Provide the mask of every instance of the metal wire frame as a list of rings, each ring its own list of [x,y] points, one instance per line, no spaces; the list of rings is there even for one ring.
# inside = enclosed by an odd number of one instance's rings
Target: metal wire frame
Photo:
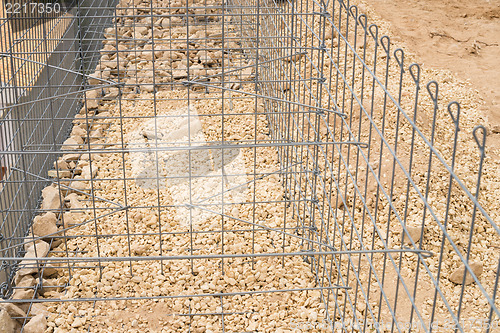
[[[121,124],[142,117],[125,114],[123,105],[139,100],[136,94],[152,84],[155,92],[182,89],[187,91],[187,98],[168,98],[167,101],[194,101],[197,88],[210,93],[202,98],[222,100],[221,113],[197,115],[201,118],[217,118],[223,128],[226,120],[243,116],[225,105],[238,98],[254,100],[254,108],[243,114],[257,122],[258,116],[265,116],[269,125],[269,139],[258,139],[257,125],[252,140],[233,141],[221,134],[221,140],[209,147],[193,140],[166,144],[156,141],[153,148],[128,148],[122,135],[120,142],[109,142],[106,150],[88,141],[83,148],[75,152],[91,156],[121,154],[121,178],[93,178],[89,184],[91,195],[86,194],[93,217],[65,231],[87,224],[96,224],[95,233],[78,235],[97,242],[99,252],[99,238],[125,236],[128,240],[128,256],[85,256],[85,251],[66,252],[65,256],[37,259],[37,264],[53,263],[70,274],[78,269],[100,267],[111,261],[129,262],[131,274],[133,263],[143,261],[199,260],[204,259],[221,260],[221,272],[233,257],[247,258],[253,263],[260,257],[281,257],[283,266],[287,257],[301,256],[309,262],[326,308],[330,327],[350,331],[355,322],[363,330],[384,330],[376,323],[386,322],[390,331],[405,332],[403,323],[410,322],[426,332],[434,331],[437,320],[452,320],[456,331],[464,332],[467,328],[462,319],[462,298],[467,287],[462,287],[459,302],[452,303],[442,284],[441,267],[446,264],[443,249],[449,246],[473,277],[479,294],[488,304],[490,322],[500,314],[495,303],[499,274],[487,286],[473,274],[469,264],[474,236],[474,226],[478,221],[489,226],[498,235],[500,230],[480,204],[480,187],[485,149],[485,129],[478,126],[473,132],[479,155],[476,189],[471,191],[455,170],[457,152],[460,108],[458,103],[449,103],[447,110],[455,127],[452,137],[444,140],[438,137],[440,113],[437,82],[425,85],[429,96],[421,93],[420,67],[414,63],[407,67],[402,49],[392,51],[389,36],[378,36],[378,29],[346,1],[234,1],[216,6],[186,4],[183,11],[151,1],[148,6],[94,3],[77,6],[81,13],[100,7],[112,15],[98,11],[76,17],[91,21],[84,26],[96,27],[79,34],[80,41],[69,35],[61,39],[80,45],[96,45],[101,39],[99,33],[112,18],[117,24],[105,32],[106,37],[125,47],[96,52],[86,51],[82,59],[97,64],[97,74],[105,73],[109,61],[116,63],[116,71],[101,79],[116,82],[120,90],[116,102],[120,111],[119,118],[87,114],[84,121],[88,124],[114,119]],[[170,231],[160,229],[145,233],[133,231],[128,224],[130,212],[142,208],[153,208],[160,218],[167,208],[180,206],[159,201],[144,206],[108,200],[97,195],[98,185],[105,182],[121,184],[125,189],[135,179],[126,175],[126,153],[188,151],[188,155],[205,150],[230,150],[236,147],[253,151],[253,200],[221,203],[222,212],[212,208],[213,204],[190,201],[190,206],[220,215],[223,221],[241,221],[249,228],[235,229]],[[169,234],[186,234],[192,237],[201,233],[222,235],[222,253],[196,256],[192,242],[189,255],[169,255],[161,248],[162,238]],[[32,217],[38,210],[33,202],[18,208],[10,196],[5,203],[10,214],[21,214],[3,249],[11,277],[23,243],[35,241],[24,237]],[[173,61],[156,58],[157,54],[191,53],[197,50],[220,51],[220,59],[197,76],[188,61],[183,76],[174,77]],[[51,141],[23,142],[23,150],[11,149],[3,155],[27,159],[34,155],[43,156],[46,164],[55,160],[61,139],[53,134]],[[470,209],[470,231],[466,249],[459,246],[448,230],[451,211],[459,201]],[[285,193],[282,200],[259,200],[254,191],[258,183],[273,173],[279,174]],[[421,240],[426,227],[433,229],[440,245],[436,271],[428,261],[432,253],[429,242],[414,242],[406,227],[415,222],[422,226]],[[47,168],[38,173],[17,163],[13,170],[25,173],[21,182],[9,177],[5,183],[38,187],[30,193],[37,193],[49,180],[65,187],[60,181],[45,178]],[[252,252],[240,255],[224,253],[224,235],[237,232],[252,233]],[[160,255],[139,257],[130,255],[130,239],[145,235],[159,237]],[[255,252],[255,233],[271,230],[282,235],[281,251],[269,254]],[[127,223],[126,233],[97,234],[97,224],[106,217],[124,211]],[[256,216],[266,203],[281,207],[284,214],[281,228],[269,228]],[[264,173],[257,168],[257,158],[266,146],[276,148],[280,165],[277,171]],[[418,287],[425,282],[434,290],[430,317],[422,312],[423,305],[417,294]],[[160,18],[188,33],[186,38],[175,38],[171,29],[168,36],[154,37]],[[152,298],[220,297],[222,330],[225,315],[222,297],[253,292],[243,290],[238,293],[165,295]],[[148,298],[125,296],[104,298],[38,299],[20,301],[25,303],[44,302],[127,300]],[[253,206],[252,220],[240,219],[226,212],[227,208],[237,204]],[[131,57],[129,62],[144,52],[152,54],[151,66],[140,68],[124,62],[123,58]],[[435,195],[442,189],[434,184],[445,174],[445,210],[435,204]],[[149,28],[150,36],[121,36],[121,32],[129,28]],[[205,33],[222,24],[222,33],[193,38],[188,31],[199,28]],[[163,116],[157,110],[163,99],[156,92],[152,97],[155,126]],[[284,247],[292,239],[300,240],[304,252],[287,252]],[[56,93],[49,100],[77,103],[78,97]],[[403,235],[399,245],[388,240],[398,226]],[[52,117],[68,123],[58,128],[66,129],[74,115],[69,113]],[[96,89],[87,82],[72,82],[67,88]],[[199,176],[190,172],[188,176],[162,176],[167,179],[183,178],[190,183]],[[308,288],[257,291],[261,293],[304,291]],[[414,277],[410,278],[401,271],[405,265],[412,269]],[[418,120],[421,114],[428,114],[430,127]],[[38,123],[43,117],[32,114],[26,122]],[[245,78],[244,71],[254,67],[254,78]],[[452,199],[452,188],[459,186],[460,195]],[[29,98],[23,107],[41,104]],[[443,156],[442,147],[451,147],[451,153]],[[416,202],[421,204],[417,211],[408,209]],[[438,305],[444,305],[445,314],[438,314]],[[405,91],[412,91],[409,101],[404,98]],[[103,61],[101,54],[116,57]],[[159,182],[159,177],[140,178]],[[86,266],[76,267],[75,262],[84,262]],[[64,242],[77,237],[65,235]],[[395,124],[388,121],[396,114]],[[332,33],[338,35],[336,46]]]
[[[23,153],[31,144],[44,145],[44,149],[60,153],[60,145],[67,135],[73,118],[81,106],[80,100],[75,98],[54,98],[58,96],[72,96],[79,91],[83,81],[82,70],[88,66],[80,61],[87,54],[93,54],[102,47],[96,44],[98,34],[92,33],[95,38],[82,49],[77,34],[82,34],[85,39],[88,28],[82,26],[75,8],[68,6],[69,12],[61,12],[60,15],[43,13],[43,15],[21,13],[21,17],[8,13],[2,8],[4,15],[1,20],[2,78],[2,99],[0,123],[1,127],[2,147],[1,164],[7,171],[2,180],[1,194],[2,220],[0,227],[2,256],[12,256],[19,255],[19,240],[25,236],[39,202],[39,192],[49,182],[45,176],[55,160],[49,154],[39,154],[27,155]],[[12,287],[10,283],[15,272],[13,264],[2,261],[2,291],[4,295]],[[102,21],[94,20],[98,28],[102,30],[106,27]],[[86,13],[92,13],[96,10],[89,6]]]

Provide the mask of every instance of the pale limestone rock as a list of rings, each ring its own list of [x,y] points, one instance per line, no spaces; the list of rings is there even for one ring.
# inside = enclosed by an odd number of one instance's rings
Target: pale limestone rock
[[[420,227],[412,227],[408,226],[406,228],[408,232],[408,233],[415,244],[420,241],[422,228]],[[402,239],[404,234],[404,244],[409,245],[411,244],[411,241],[407,234],[403,231],[402,232],[401,237]]]
[[[64,242],[63,241],[60,237],[59,239],[54,239],[51,243],[51,249],[53,249],[57,247]]]
[[[174,79],[178,79],[187,78],[188,74],[187,69],[185,68],[178,68],[180,69],[175,69],[172,71],[172,75]]]
[[[41,314],[47,317],[49,315],[49,311],[48,311],[46,306],[40,303],[33,303],[30,310],[30,315],[36,315],[34,316]]]
[[[49,170],[48,172],[48,176],[51,178],[71,178],[71,171],[69,170]]]
[[[58,160],[53,163],[55,169],[63,170],[67,170],[71,169],[68,163],[61,159]]]
[[[90,179],[95,177],[98,171],[97,166],[92,166],[92,171],[89,165],[87,165],[82,167],[82,172],[81,177],[84,179]]]
[[[71,186],[72,190],[73,189],[77,191],[74,191],[78,193],[88,191],[87,188],[87,186],[84,181],[73,181],[70,186]]]
[[[46,257],[49,251],[50,247],[50,246],[47,242],[40,240],[36,240],[34,245],[32,239],[31,241],[29,240],[33,238],[27,238],[24,240],[28,242],[24,245],[26,251],[25,258],[32,258],[36,257],[39,258]]]
[[[53,234],[55,234],[58,230],[56,225],[57,221],[57,216],[52,212],[48,212],[40,216],[36,216],[34,219],[33,228],[33,233],[42,237]]]
[[[82,154],[64,154],[62,157],[63,161],[67,162],[76,161],[80,159],[81,155]]]
[[[38,268],[37,263],[35,260],[28,260],[24,260],[23,259],[19,265],[21,267],[17,273],[16,273],[19,278],[30,275],[30,274],[34,274],[38,272]]]
[[[82,138],[86,137],[87,133],[85,129],[80,126],[74,126],[71,132],[71,136],[75,136],[82,137]]]
[[[3,309],[0,309],[0,332],[5,333],[14,333],[15,331],[15,325],[16,327],[14,320],[12,320],[7,311]]]
[[[40,295],[45,296],[45,294],[50,293],[55,291],[58,292],[62,291],[62,287],[59,287],[60,283],[59,280],[55,279],[43,279],[43,282],[40,289],[38,290],[40,294]]]
[[[155,88],[154,89],[154,85],[150,84],[147,84],[140,87],[146,92],[153,92]]]
[[[58,273],[58,269],[54,266],[51,264],[47,263],[43,265],[43,276],[44,278],[48,278],[57,274]]]
[[[70,213],[64,213],[62,218],[61,223],[63,224],[63,228],[67,228],[75,224],[74,218],[72,214]]]
[[[34,289],[26,289],[22,288],[24,289],[15,289],[13,294],[12,295],[12,299],[14,300],[18,299],[21,300],[32,299],[34,295]]]
[[[10,317],[24,317],[27,315],[26,314],[22,309],[15,305],[11,303],[0,303],[0,309],[6,310]]]
[[[84,139],[82,137],[78,136],[71,136],[70,138],[72,139],[80,145],[82,145],[84,143]]]
[[[202,51],[198,51],[197,56],[198,60],[203,64],[211,65],[215,62],[212,56],[209,52],[205,50],[200,50]]]
[[[80,148],[80,145],[77,140],[74,139],[77,137],[71,137],[67,139],[66,139],[63,144],[61,148],[61,150],[75,150]]]
[[[467,274],[465,280],[465,285],[468,285],[474,282],[474,280],[470,273],[466,269],[464,264],[463,264],[449,276],[449,280],[454,283],[457,284],[461,284],[463,283],[464,273],[467,272]],[[479,278],[483,271],[483,264],[480,262],[476,262],[474,263],[470,263],[469,266],[471,267],[472,271],[477,278],[479,279]]]
[[[16,284],[16,287],[25,288],[29,288],[33,287],[36,283],[36,281],[34,277],[30,275],[27,275],[23,277],[20,282]]]
[[[119,89],[114,87],[110,88],[109,87],[109,92],[102,98],[105,100],[113,100],[117,98],[119,94]]]
[[[52,186],[48,186],[42,190],[42,203],[41,208],[44,210],[56,210],[60,209],[61,205],[60,197],[60,193],[58,189]]]
[[[23,332],[28,333],[44,333],[47,328],[47,321],[45,315],[41,314],[38,314],[29,321],[24,327],[24,328]]]
[[[67,204],[68,208],[75,209],[79,209],[83,207],[83,206],[80,201],[79,202],[78,196],[76,193],[72,193],[65,197],[65,201],[70,202],[68,203]]]

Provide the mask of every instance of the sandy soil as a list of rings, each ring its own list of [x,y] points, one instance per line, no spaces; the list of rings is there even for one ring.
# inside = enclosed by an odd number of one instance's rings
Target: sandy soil
[[[399,44],[405,43],[409,49],[424,66],[439,69],[449,70],[462,80],[469,80],[479,92],[485,102],[481,110],[488,117],[490,129],[500,125],[500,80],[498,71],[500,67],[500,0],[480,0],[476,1],[456,0],[443,0],[439,1],[429,0],[371,0],[360,2],[391,25],[391,39]],[[500,134],[494,132],[488,139],[489,144],[500,148]]]

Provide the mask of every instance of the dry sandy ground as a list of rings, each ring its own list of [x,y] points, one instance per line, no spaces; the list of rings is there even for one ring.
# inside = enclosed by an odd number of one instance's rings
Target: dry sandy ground
[[[500,0],[479,0],[475,1],[461,0],[368,0],[357,1],[362,4],[360,10],[367,9],[374,12],[370,16],[376,15],[391,25],[391,39],[398,44],[404,43],[410,52],[414,53],[421,64],[427,67],[452,71],[459,79],[470,81],[485,101],[482,110],[488,118],[490,129],[500,125]],[[487,140],[490,147],[500,147],[500,133],[492,133]]]

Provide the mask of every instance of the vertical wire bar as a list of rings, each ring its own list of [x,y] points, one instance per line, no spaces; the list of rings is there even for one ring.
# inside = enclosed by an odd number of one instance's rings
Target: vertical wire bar
[[[256,94],[259,90],[258,82],[259,78],[259,66],[256,66],[260,60],[260,54],[259,50],[260,42],[260,20],[261,0],[256,0],[256,15],[255,20],[256,28],[255,37],[255,59],[254,63],[256,64],[255,69],[254,87]],[[256,213],[256,188],[257,184],[256,180],[257,170],[257,149],[256,145],[253,149],[253,170],[252,213],[252,254],[256,253],[255,252],[255,235]],[[258,102],[259,100],[257,96],[255,96],[254,111],[254,144],[257,145],[258,135],[258,107],[259,109]],[[256,268],[255,267],[255,258],[252,258],[251,265],[252,269]],[[244,15],[241,16],[241,21],[243,21]]]
[[[452,155],[451,168],[453,170],[455,169],[456,155],[458,139],[458,134],[460,130],[459,126],[460,112],[460,106],[457,102],[453,102],[448,105],[448,111],[450,115],[455,126]],[[437,283],[436,288],[434,294],[433,302],[433,306],[430,319],[430,323],[434,322],[435,313],[436,307],[436,303],[440,279],[443,260],[444,249],[446,242],[445,232],[443,230],[443,234],[441,243],[439,260],[436,279]],[[453,177],[450,173],[448,184],[448,189],[446,207],[446,212],[444,222],[444,228],[446,229],[448,226],[449,212],[451,200],[451,193],[453,185]],[[457,107],[456,115],[454,115],[451,108],[453,106]],[[432,332],[435,326],[430,324],[429,331]],[[404,238],[404,232],[403,235]]]
[[[378,27],[372,23],[367,29],[371,36],[374,42],[373,64],[373,68],[372,72],[373,78],[371,84],[371,96],[370,115],[370,119],[368,139],[368,144],[370,145],[370,149],[368,150],[366,159],[369,163],[372,151],[371,146],[372,138],[372,134],[374,125],[372,121],[374,118],[375,90],[376,82],[375,78],[377,67],[377,59],[379,42],[378,39]],[[366,296],[369,298],[365,300],[368,304],[371,290],[372,273],[373,273],[372,265],[370,265],[368,276]],[[374,203],[375,207],[375,211],[373,215],[376,216],[377,208],[379,204],[379,189],[377,185],[377,191],[375,197]],[[371,243],[372,249],[374,248],[375,230],[373,232]],[[370,168],[367,168],[366,177],[366,183],[369,175]],[[373,262],[373,252],[370,256],[370,262]],[[375,216],[372,221],[375,227],[376,220]]]
[[[125,147],[124,128],[123,123],[125,118],[123,112],[122,107],[121,94],[119,91],[118,99],[119,119],[120,133],[121,157],[123,182],[124,198],[124,206],[128,208],[125,209],[125,218],[127,235],[129,256],[131,257],[130,236],[130,229],[128,212],[129,212],[128,204],[127,185],[125,151]],[[115,45],[117,53],[116,61],[117,63],[117,75],[119,81],[120,79],[120,65],[118,49],[119,42],[118,35],[118,24],[117,26],[118,19],[117,8],[115,8],[113,12],[114,23],[115,41]],[[130,271],[130,275],[133,276],[133,269],[132,258],[129,262]],[[90,152],[89,154],[89,160],[91,159]],[[95,223],[97,224],[97,219],[95,219]],[[100,266],[101,270],[101,276],[102,274],[102,269]],[[89,152],[90,150],[90,144],[89,146]],[[92,193],[93,191],[93,185],[92,187]],[[97,231],[97,225],[96,228]]]
[[[394,153],[392,167],[391,184],[390,193],[391,203],[394,193],[394,188],[395,176],[396,164],[398,148],[399,126],[400,122],[400,116],[401,114],[398,108],[397,115],[395,131],[394,148]],[[399,89],[398,90],[398,104],[401,105],[402,92],[404,73],[405,73],[404,66],[404,53],[402,49],[396,49],[394,52],[394,57],[399,67],[399,81],[397,85]],[[399,288],[399,282],[396,286],[393,309],[394,313],[397,313],[397,304]],[[392,210],[389,209],[388,214],[388,226],[386,236],[388,240],[389,235],[390,219]],[[393,321],[391,325],[391,332],[393,332],[395,325],[395,321]],[[398,276],[399,279],[399,273]]]
[[[222,26],[221,47],[221,87],[223,88],[221,91],[221,99],[222,103],[221,114],[221,146],[224,146],[224,140],[225,142],[224,133],[225,128],[224,126],[225,104],[225,76],[225,68],[226,64],[225,53],[225,46],[226,40],[224,32],[226,31],[225,20],[226,8],[226,4],[223,0],[221,11],[222,15]],[[221,150],[221,185],[221,254],[224,255],[224,224],[225,220],[224,213],[224,176],[224,160],[223,147]],[[224,260],[225,259],[221,258],[221,270],[223,276],[224,274]],[[229,63],[229,56],[226,61]]]
[[[486,137],[487,133],[485,128],[481,125],[479,125],[474,128],[473,132],[473,136],[477,144],[479,150],[480,156],[477,178],[475,193],[475,198],[478,202],[479,197],[481,181],[483,170],[483,166],[485,155],[485,151]],[[477,211],[477,205],[475,202],[474,204],[472,216],[469,232],[469,235],[466,256],[466,260],[464,264],[469,264],[469,262],[473,237]],[[463,297],[464,296],[467,274],[471,274],[471,277],[474,273],[471,269],[470,273],[468,268],[464,267],[464,272],[463,276],[458,308],[457,315],[457,321],[460,322],[460,318],[461,314]],[[478,138],[477,132],[481,129],[482,138]],[[462,330],[462,327],[459,328]],[[457,332],[457,329],[454,330]]]
[[[492,298],[495,302],[498,289],[499,280],[500,276],[500,257],[499,259],[495,278],[495,282],[492,294]],[[488,319],[488,326],[486,332],[487,333],[489,333],[491,331],[491,327],[493,324],[492,320],[493,318],[493,310],[494,306],[490,306],[490,309]]]
[[[427,173],[427,179],[424,199],[427,204],[428,198],[429,195],[431,182],[430,181],[431,177],[432,159],[433,154],[432,147],[434,144],[437,115],[438,108],[439,88],[437,82],[431,80],[426,87],[428,92],[433,103],[433,117],[431,133],[431,138],[429,150],[429,155]],[[418,256],[416,266],[415,279],[413,294],[413,299],[417,298],[416,297],[418,283],[417,283],[420,270],[420,261],[422,257]],[[425,222],[427,210],[427,205],[424,206],[422,221],[421,232],[422,234],[425,227]],[[413,306],[410,313],[410,318],[409,322],[412,322],[414,313],[417,309],[416,310]],[[422,249],[422,243],[424,242],[419,242],[419,249]],[[433,87],[434,89],[430,88]]]
[[[155,142],[155,156],[156,176],[157,198],[158,224],[159,244],[160,256],[163,256],[162,226],[161,219],[162,215],[161,208],[160,181],[161,174],[160,171],[160,164],[158,152],[158,126],[157,121],[158,117],[157,102],[156,71],[156,58],[155,51],[156,47],[154,19],[154,12],[153,1],[150,1],[150,17],[151,21],[150,25],[151,29],[151,40],[152,46],[151,50],[152,54],[152,73],[153,95],[153,112],[154,120]],[[192,232],[190,234],[190,252],[193,256],[193,251]],[[191,178],[191,155],[189,149],[189,177]],[[190,116],[189,103],[189,88],[188,91],[188,124],[190,124],[189,114]],[[164,274],[163,263],[161,259],[160,264],[160,271],[162,275]],[[191,141],[190,132],[190,125],[188,125],[188,138],[189,146]],[[192,204],[191,197],[191,180],[189,178],[190,204]],[[189,49],[187,50],[188,76],[189,74]],[[189,32],[187,32],[187,47],[189,48]],[[191,259],[191,271],[194,275],[193,261]],[[192,220],[190,217],[190,226],[192,229]],[[189,26],[187,21],[186,27]],[[192,210],[191,208],[190,208],[190,215]],[[129,247],[130,249],[130,242]]]

